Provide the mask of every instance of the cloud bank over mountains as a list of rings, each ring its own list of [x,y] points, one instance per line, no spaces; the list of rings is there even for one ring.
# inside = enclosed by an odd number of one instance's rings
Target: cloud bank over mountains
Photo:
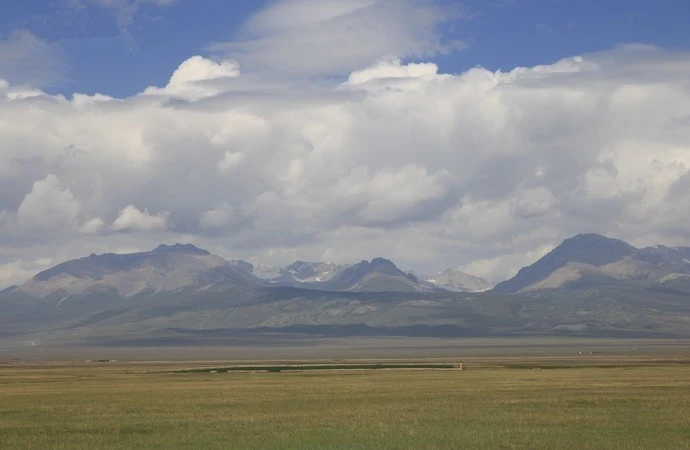
[[[639,244],[689,244],[690,176],[690,54],[639,45],[622,46],[604,52],[575,56],[544,65],[496,73],[477,67],[462,73],[443,73],[427,58],[448,46],[439,35],[440,10],[420,1],[323,2],[323,8],[308,8],[310,1],[277,2],[247,21],[242,39],[212,46],[218,57],[191,56],[173,73],[167,86],[153,86],[128,99],[99,95],[52,96],[28,85],[0,81],[0,286],[21,282],[46,265],[90,253],[138,251],[162,242],[192,242],[222,256],[280,266],[298,259],[349,263],[384,255],[403,267],[428,273],[455,266],[496,282],[542,255],[567,236],[592,230]],[[348,70],[345,78],[322,76]],[[388,18],[394,2],[401,10]],[[381,25],[372,31],[371,20]]]

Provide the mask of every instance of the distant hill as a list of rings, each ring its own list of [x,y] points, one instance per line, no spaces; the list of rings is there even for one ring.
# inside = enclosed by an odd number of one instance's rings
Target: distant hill
[[[567,239],[560,245],[533,264],[520,270],[516,276],[497,285],[493,290],[504,293],[524,293],[545,290],[594,288],[619,284],[628,282],[638,286],[677,288],[690,291],[690,247],[669,248],[661,246],[638,249],[621,240],[608,238],[597,234],[583,234]]]
[[[245,284],[256,283],[256,278],[225,260],[195,246],[177,244],[172,246],[162,245],[152,251],[129,254],[111,254],[95,255],[62,263],[38,274],[18,289],[22,293],[30,296],[43,298],[51,295],[68,296],[108,292],[127,298],[139,295],[178,291],[182,289],[200,289],[220,283]]]
[[[416,277],[401,271],[392,261],[382,258],[376,258],[371,261],[364,261],[345,268],[329,281],[320,285],[321,289],[332,290],[342,290],[358,292],[422,292],[430,290],[421,285]]]

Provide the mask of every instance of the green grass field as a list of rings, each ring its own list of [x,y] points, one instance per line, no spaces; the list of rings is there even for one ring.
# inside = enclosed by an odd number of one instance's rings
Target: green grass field
[[[197,373],[169,373],[185,366],[181,364],[162,367],[95,365],[89,367],[0,365],[0,449],[43,448],[87,449],[100,448],[236,448],[240,449],[267,448],[323,449],[328,448],[440,448],[649,449],[653,448],[690,449],[690,366],[681,362],[604,360],[593,358],[591,363],[544,360],[465,363],[465,370],[388,370]]]

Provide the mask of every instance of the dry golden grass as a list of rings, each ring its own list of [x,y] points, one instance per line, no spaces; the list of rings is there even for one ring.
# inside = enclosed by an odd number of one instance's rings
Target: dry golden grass
[[[690,366],[682,364],[657,364],[605,367],[559,367],[535,369],[523,364],[513,368],[493,361],[493,366],[470,364],[465,371],[410,370],[203,374],[142,373],[146,367],[38,367],[12,366],[0,367],[0,449],[43,448],[87,449],[97,448],[391,448],[542,448],[547,449],[690,448]]]

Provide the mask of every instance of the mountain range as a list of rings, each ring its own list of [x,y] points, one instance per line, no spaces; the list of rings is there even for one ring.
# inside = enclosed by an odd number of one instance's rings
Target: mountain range
[[[449,269],[437,280],[432,276],[421,280],[411,273],[402,272],[393,262],[383,258],[377,258],[351,265],[338,265],[330,263],[297,261],[284,268],[276,268],[252,264],[241,260],[228,261],[190,244],[176,244],[171,246],[161,245],[152,251],[129,254],[107,254],[90,256],[65,262],[40,273],[21,286],[15,287],[16,291],[35,298],[58,297],[68,298],[77,295],[96,295],[100,293],[109,293],[126,298],[151,295],[163,292],[200,291],[211,287],[231,284],[253,286],[290,286],[328,291],[373,292],[425,292],[446,290],[472,292],[486,289],[489,284],[486,280]]]
[[[493,287],[485,280],[451,269],[429,276],[420,276],[400,270],[394,263],[382,257],[349,265],[298,261],[283,268],[274,268],[237,260],[229,261],[189,244],[161,245],[147,253],[95,255],[68,261],[40,273],[26,283],[0,292],[0,340],[9,342],[102,343],[106,344],[225,342],[229,339],[247,339],[248,334],[350,335],[481,336],[505,335],[690,336],[690,247],[659,247],[637,248],[617,239],[584,233],[568,239],[533,264],[520,270],[514,277]]]
[[[321,290],[363,292],[427,292],[444,290],[458,292],[477,292],[490,289],[493,285],[486,280],[462,272],[456,269],[448,269],[436,275],[420,277],[410,272],[404,272],[388,259],[379,258],[350,265],[339,265],[328,262],[313,262],[297,261],[284,268],[278,268],[261,265],[255,265],[242,260],[231,261],[233,265],[272,285],[301,287]]]

